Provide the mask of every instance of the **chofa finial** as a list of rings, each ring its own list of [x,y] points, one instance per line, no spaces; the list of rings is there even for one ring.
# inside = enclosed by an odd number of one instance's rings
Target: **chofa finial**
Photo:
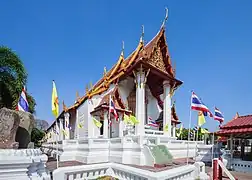
[[[142,32],[140,40],[141,43],[144,43],[144,25],[142,25]]]
[[[122,41],[122,49],[124,52],[124,41]]]
[[[166,6],[165,11],[166,9],[165,19],[163,20],[162,27],[164,27],[166,22],[168,19],[168,8]]]
[[[103,75],[106,76],[107,73],[106,66],[104,67],[104,71]]]

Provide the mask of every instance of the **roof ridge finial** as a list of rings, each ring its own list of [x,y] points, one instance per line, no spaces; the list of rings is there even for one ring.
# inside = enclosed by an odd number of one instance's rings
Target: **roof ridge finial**
[[[63,109],[65,113],[67,110],[67,108],[64,102],[64,99],[62,103],[63,105]]]
[[[104,74],[103,72],[104,78],[107,74],[107,70],[105,65],[104,68]]]
[[[124,56],[124,41],[122,41],[122,49],[121,56],[125,57]]]
[[[76,91],[76,98],[77,102],[79,98],[79,93],[80,92]]]
[[[164,19],[161,27],[164,27],[166,22],[168,19],[168,8],[166,6],[165,11],[166,9],[165,19]]]
[[[140,43],[144,43],[144,25],[142,25],[142,32],[140,40]]]

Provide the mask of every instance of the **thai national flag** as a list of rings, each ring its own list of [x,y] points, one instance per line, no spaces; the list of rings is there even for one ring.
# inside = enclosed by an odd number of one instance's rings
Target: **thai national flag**
[[[224,118],[221,112],[218,108],[215,107],[215,111],[214,120],[216,120],[220,122],[221,124],[224,120]]]
[[[27,112],[29,111],[29,106],[26,96],[25,86],[22,90],[18,103],[17,108],[18,111],[22,111]]]
[[[193,131],[198,131],[198,127],[196,125],[193,129]]]
[[[159,127],[159,126],[155,121],[154,122],[150,116],[148,118],[148,125],[154,127]]]
[[[192,92],[191,103],[191,109],[194,110],[201,111],[205,114],[203,115],[207,115],[207,114],[211,117],[213,117],[213,115],[207,107],[201,100],[194,92]]]
[[[117,112],[115,108],[114,101],[113,103],[112,98],[110,98],[110,101],[109,112],[113,114],[116,120],[118,120],[118,116]]]

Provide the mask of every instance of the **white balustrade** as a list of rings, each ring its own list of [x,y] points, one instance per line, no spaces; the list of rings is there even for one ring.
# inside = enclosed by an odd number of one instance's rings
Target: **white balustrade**
[[[133,167],[125,165],[113,163],[106,163],[104,164],[87,165],[68,167],[63,167],[56,169],[53,173],[53,179],[58,179],[65,180],[67,179],[72,180],[91,179],[95,179],[99,177],[106,176],[111,176],[117,178],[121,180],[129,179],[136,180],[164,180],[168,179],[185,180],[191,180],[195,179],[195,175],[196,167],[192,165],[183,166],[171,169],[158,172],[154,172]]]
[[[15,179],[23,180],[34,179],[39,180],[42,179],[47,180],[51,179],[45,168],[45,163],[46,163],[48,159],[46,155],[42,154],[42,153],[40,149],[0,149],[0,180]]]

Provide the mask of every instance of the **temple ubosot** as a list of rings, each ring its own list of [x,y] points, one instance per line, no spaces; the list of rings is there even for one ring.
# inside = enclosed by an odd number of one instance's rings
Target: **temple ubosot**
[[[53,124],[48,129],[47,143],[55,147],[53,144],[57,139],[57,135],[53,133],[56,123],[64,133],[60,133],[59,137],[61,142],[59,148],[61,161],[68,160],[77,160],[85,163],[114,162],[128,164],[144,165],[163,164],[170,162],[168,154],[171,152],[174,158],[184,158],[188,156],[193,157],[195,153],[196,142],[194,142],[187,148],[191,148],[188,155],[185,141],[175,142],[176,138],[176,125],[180,123],[175,107],[175,103],[172,103],[172,97],[176,89],[182,85],[182,81],[177,79],[175,69],[172,65],[165,34],[165,21],[156,35],[145,45],[142,32],[140,40],[135,50],[125,59],[123,49],[116,64],[108,71],[104,67],[104,72],[103,76],[97,83],[86,88],[86,94],[82,97],[77,96],[75,104],[67,108],[64,104],[64,110]],[[124,118],[124,114],[135,116],[139,123],[132,125],[125,123]],[[119,118],[117,120],[109,110],[110,98],[112,99]],[[155,129],[151,129],[147,126],[150,119],[156,123],[159,128]],[[94,120],[101,122],[101,127],[98,127]],[[169,152],[167,148],[168,143],[176,143],[169,147]],[[110,127],[110,121],[112,122]]]
[[[69,122],[70,126],[66,127],[65,126],[66,134],[71,135],[65,139],[77,137],[99,137],[102,135],[107,138],[107,134],[101,134],[97,133],[98,129],[93,125],[92,116],[101,121],[103,125],[103,132],[106,132],[105,127],[108,123],[105,123],[109,107],[109,97],[110,95],[115,103],[116,109],[120,117],[120,123],[115,122],[114,124],[119,127],[119,125],[122,120],[123,113],[135,115],[140,122],[136,127],[136,135],[144,134],[144,125],[148,123],[148,118],[155,120],[160,124],[160,131],[164,127],[163,124],[168,125],[168,132],[164,133],[169,137],[176,135],[172,130],[179,122],[176,113],[174,104],[171,104],[171,98],[174,92],[182,83],[182,82],[175,77],[175,68],[172,67],[171,58],[169,53],[165,35],[164,23],[155,37],[148,43],[144,45],[143,34],[141,37],[136,49],[125,59],[123,49],[117,63],[107,72],[105,67],[103,77],[94,85],[86,88],[86,95],[77,98],[74,105],[68,108],[64,107],[64,111],[59,118],[65,118],[63,113],[69,113],[70,117]],[[120,132],[113,132],[117,129],[112,129],[112,137],[120,137]],[[84,126],[77,131],[77,127],[79,123],[80,123]],[[63,127],[69,123],[63,123]]]

